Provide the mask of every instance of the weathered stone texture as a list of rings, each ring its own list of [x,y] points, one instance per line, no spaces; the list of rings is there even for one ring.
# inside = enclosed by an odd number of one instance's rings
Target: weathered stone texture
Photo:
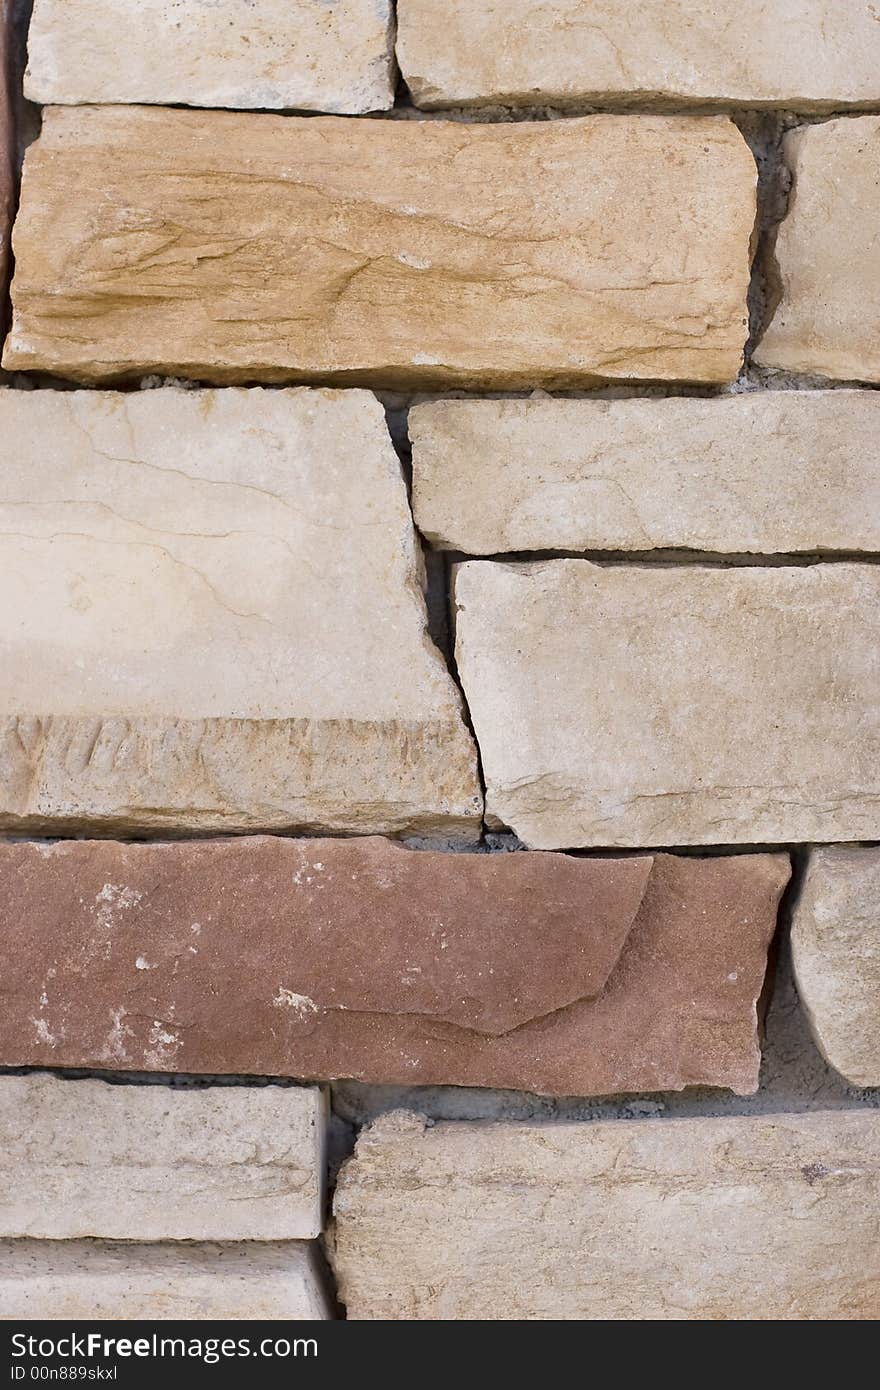
[[[844,564],[762,568],[596,566],[586,560],[557,560],[520,566],[475,560],[456,567],[457,663],[481,752],[488,817],[510,827],[532,848],[824,841],[880,838],[880,572],[872,565]]]
[[[880,551],[880,394],[868,391],[755,392],[713,399],[679,398],[601,401],[556,399],[443,401],[417,405],[408,415],[413,446],[413,508],[418,527],[436,545],[477,555],[534,550],[647,550],[670,547],[719,552]]]
[[[295,841],[266,837],[158,845],[95,841],[0,844],[0,1064],[110,1068],[120,1070],[358,1078],[374,1082],[503,1086],[559,1095],[676,1088],[701,1083],[751,1092],[758,1082],[756,1007],[789,862],[782,856],[581,858],[527,854],[460,855],[418,851],[377,839]]]
[[[35,0],[29,35],[25,93],[38,103],[139,103],[182,104],[202,107],[289,108],[346,113],[358,113],[391,107],[394,97],[392,0],[332,0],[331,4],[302,0],[191,0],[78,0]]]
[[[440,655],[426,638],[419,552],[400,469],[378,401],[362,392],[237,390],[192,392],[168,388],[136,394],[0,391],[0,434],[10,443],[0,471],[0,765],[0,828],[50,831],[287,828],[477,835],[481,807],[473,744],[462,719],[460,700]]]
[[[92,1080],[70,1081],[34,1074],[0,1078],[0,1236],[52,1238],[97,1237],[142,1240],[274,1240],[315,1237],[322,1229],[326,1103],[319,1089],[270,1086],[183,1090],[160,1086],[120,1086]],[[156,1020],[151,1028],[158,1057],[173,1021]],[[148,956],[138,956],[134,968],[147,976],[154,967]],[[47,979],[45,994],[48,1000],[54,985]],[[37,1019],[50,1006],[38,1004]]]
[[[0,1318],[33,1320],[327,1320],[332,1316],[315,1247],[307,1242],[204,1244],[140,1244],[132,1242],[13,1240],[0,1241]]]
[[[832,1066],[853,1084],[870,1087],[880,1086],[880,848],[837,848],[812,852],[803,889],[792,923],[792,948],[797,988],[819,1048]]]
[[[880,116],[863,116],[803,127],[786,135],[785,156],[794,176],[788,213],[779,230],[775,253],[781,278],[781,301],[755,353],[755,360],[768,367],[844,380],[880,381]]]
[[[352,1319],[871,1320],[880,1315],[880,1112],[827,1112],[809,1115],[604,1122],[568,1125],[440,1124],[428,1129],[419,1117],[398,1112],[361,1134],[355,1157],[344,1166],[336,1192],[335,1259],[341,1297]]]
[[[742,361],[756,177],[755,163],[737,128],[726,118],[600,116],[578,120],[513,124],[347,120],[107,107],[46,109],[41,137],[28,151],[15,236],[14,321],[3,359],[8,368],[46,370],[82,381],[106,381],[155,371],[221,382],[315,380],[352,384],[566,385],[616,377],[721,382],[734,378]]]
[[[458,104],[571,104],[602,100],[661,101],[777,106],[810,110],[880,102],[880,33],[875,6],[862,0],[799,0],[782,4],[758,0],[716,0],[711,4],[679,0],[601,0],[481,0],[398,0],[398,59],[416,105],[427,108]]]

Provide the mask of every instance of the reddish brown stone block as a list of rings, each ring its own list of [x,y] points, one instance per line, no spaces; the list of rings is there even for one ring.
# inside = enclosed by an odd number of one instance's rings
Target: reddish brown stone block
[[[123,844],[111,842],[5,843],[0,849],[0,1064],[361,1079],[376,1082],[510,1087],[548,1093],[596,1094],[709,1084],[747,1093],[756,1087],[759,1059],[755,1013],[780,896],[790,875],[783,856],[578,858],[554,853],[456,854],[415,851],[379,838],[294,840],[258,837],[171,844]]]

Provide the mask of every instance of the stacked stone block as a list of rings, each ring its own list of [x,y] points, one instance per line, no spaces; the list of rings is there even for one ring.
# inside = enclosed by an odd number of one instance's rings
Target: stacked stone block
[[[0,128],[0,255],[15,251],[0,420],[0,1127],[0,1316],[329,1320],[341,1304],[354,1319],[870,1319],[880,1313],[877,1169],[880,1162],[880,720],[878,371],[880,22],[862,0],[625,5],[621,0],[341,0],[337,2],[34,0],[22,93],[10,76]],[[789,1083],[771,1085],[762,1049],[766,1009],[797,1017],[814,1042],[776,1049]],[[365,1125],[339,1177],[328,1226],[330,1106]],[[24,96],[42,109],[18,179],[14,120]],[[23,37],[5,6],[1,39],[23,71]],[[543,1120],[491,1122],[517,1103]],[[796,1000],[774,968],[790,952]]]
[[[66,1081],[45,1073],[0,1077],[0,1295],[4,1317],[30,1318],[123,1317],[328,1318],[329,1305],[314,1241],[322,1230],[326,1157],[326,1100],[316,1088],[273,1087],[188,1090],[108,1084],[99,1080]],[[164,1047],[158,1021],[154,1032],[157,1049]]]

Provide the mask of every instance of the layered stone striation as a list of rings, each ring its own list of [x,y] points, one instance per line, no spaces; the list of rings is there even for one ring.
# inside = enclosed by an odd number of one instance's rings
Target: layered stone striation
[[[7,369],[47,371],[85,383],[119,381],[157,372],[219,383],[309,381],[389,387],[579,385],[605,379],[724,382],[737,376],[747,333],[746,297],[756,200],[756,165],[741,135],[728,118],[598,116],[579,120],[514,124],[348,120],[125,107],[46,108],[41,135],[26,157],[15,237],[14,319],[3,360]]]

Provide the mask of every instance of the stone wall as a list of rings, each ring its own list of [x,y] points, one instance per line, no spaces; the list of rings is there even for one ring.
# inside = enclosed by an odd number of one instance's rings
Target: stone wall
[[[0,1315],[11,1318],[427,1319],[876,1319],[880,1300],[880,11],[863,0],[643,0],[191,0],[5,0],[0,35],[7,80],[0,132],[0,267],[9,285],[0,424]]]

